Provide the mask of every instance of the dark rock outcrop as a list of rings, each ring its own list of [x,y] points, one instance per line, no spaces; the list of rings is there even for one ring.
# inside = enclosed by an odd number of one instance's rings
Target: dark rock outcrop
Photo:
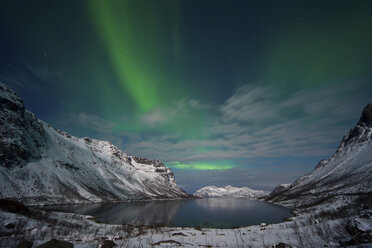
[[[344,136],[339,148],[339,149],[344,147],[352,143],[359,142],[363,142],[368,140],[368,134],[366,131],[367,129],[372,127],[372,104],[368,104],[363,110],[360,118],[356,126],[348,132],[348,134]]]
[[[270,200],[279,195],[283,193],[289,189],[291,185],[289,184],[282,184],[277,186],[273,189],[273,190],[266,198],[266,200]]]
[[[111,240],[105,240],[101,242],[100,243],[98,246],[98,248],[112,248],[116,246],[117,246],[116,243]]]
[[[358,123],[358,125],[362,125],[364,124],[369,127],[372,127],[372,104],[369,104],[363,109],[362,114]]]
[[[21,203],[13,200],[7,199],[0,199],[0,209],[4,211],[18,214],[27,215],[30,213],[30,209],[28,207]]]
[[[133,158],[135,162],[143,164],[154,165],[156,167],[164,167],[164,165],[161,161],[157,160],[152,160],[145,158],[133,156],[132,158]]]
[[[45,135],[40,121],[30,112],[25,109],[22,100],[10,89],[4,84],[0,83],[0,166],[7,167],[7,168],[19,165],[23,165],[28,162],[38,160],[41,158],[41,151],[42,147],[45,147]]]
[[[372,219],[360,218],[354,218],[347,223],[346,228],[346,229],[353,238],[352,240],[357,241],[356,244],[359,243],[372,243],[372,229],[371,231],[372,225]]]
[[[13,229],[16,225],[13,223],[7,223],[5,226],[5,228],[9,229]]]
[[[293,247],[285,243],[281,242],[280,243],[273,246],[273,248],[291,248]]]
[[[37,248],[72,248],[75,246],[71,243],[66,241],[61,241],[54,239],[51,240],[43,244],[36,247]]]
[[[33,244],[32,242],[25,240],[23,241],[22,241],[15,247],[18,248],[32,248]]]

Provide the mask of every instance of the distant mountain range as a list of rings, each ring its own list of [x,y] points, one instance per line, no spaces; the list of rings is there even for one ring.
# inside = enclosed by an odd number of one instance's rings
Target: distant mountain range
[[[223,197],[242,198],[256,198],[266,196],[268,193],[264,191],[260,190],[254,190],[247,187],[235,187],[228,185],[224,187],[207,186],[200,189],[196,191],[193,195],[197,197],[221,198]]]
[[[367,196],[372,194],[372,105],[368,104],[363,110],[360,119],[355,127],[348,132],[343,138],[340,145],[331,158],[325,160],[321,160],[311,173],[300,178],[293,183],[288,185],[281,185],[274,189],[267,198],[267,201],[274,202],[280,202],[281,204],[293,207],[308,206],[318,204],[327,199],[332,198],[346,196],[358,196],[362,195]]]
[[[152,160],[128,155],[109,142],[86,138],[78,138],[53,128],[44,122],[36,118],[35,115],[25,109],[22,100],[10,89],[4,84],[0,84],[0,198],[11,198],[26,203],[40,204],[53,203],[73,203],[168,198],[185,198],[189,195],[177,185],[172,171],[157,160]]]

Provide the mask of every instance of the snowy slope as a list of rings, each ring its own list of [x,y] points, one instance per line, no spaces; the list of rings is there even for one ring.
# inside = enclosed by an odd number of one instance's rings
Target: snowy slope
[[[277,186],[276,186],[270,193],[267,197],[268,198],[270,198],[278,195],[281,194],[281,193],[286,191],[290,188],[291,184],[281,184]]]
[[[207,186],[200,189],[196,191],[193,195],[197,197],[223,197],[244,198],[256,198],[268,195],[265,191],[259,190],[254,190],[247,187],[243,187],[239,188],[228,185],[224,187]]]
[[[287,201],[288,205],[307,204],[337,195],[343,195],[372,194],[372,105],[368,104],[364,109],[357,125],[344,136],[338,149],[330,159],[320,161],[316,167],[311,173],[300,178],[290,185],[277,192],[272,192],[267,199],[269,201],[280,202]]]
[[[56,130],[38,119],[30,112],[25,109],[21,99],[5,85],[0,83],[0,198],[15,198],[27,203],[60,203],[93,202],[119,200],[185,197],[189,196],[176,184],[173,173],[159,161],[155,161],[128,155],[109,142],[86,138],[76,138],[64,132]]]

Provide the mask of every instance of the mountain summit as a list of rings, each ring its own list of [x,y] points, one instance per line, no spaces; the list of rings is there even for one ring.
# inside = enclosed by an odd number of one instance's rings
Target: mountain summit
[[[362,114],[360,120],[358,123],[358,125],[362,125],[364,124],[369,127],[372,127],[372,104],[369,104],[363,109]]]
[[[27,203],[39,204],[54,203],[73,203],[130,200],[189,197],[177,184],[172,171],[158,160],[150,160],[128,155],[109,142],[86,138],[77,138],[65,132],[54,129],[44,122],[36,118],[35,115],[25,109],[22,100],[10,89],[0,82],[0,198],[11,198]]]
[[[363,110],[360,119],[355,127],[348,132],[343,138],[340,145],[331,158],[325,160],[321,160],[311,173],[300,178],[290,185],[287,185],[279,190],[274,190],[267,198],[268,201],[277,202],[281,202],[282,204],[294,207],[302,205],[310,205],[323,200],[338,197],[354,195],[372,195],[372,105],[368,104]]]

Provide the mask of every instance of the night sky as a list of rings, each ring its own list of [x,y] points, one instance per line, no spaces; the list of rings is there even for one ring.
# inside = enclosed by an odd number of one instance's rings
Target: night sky
[[[23,99],[27,108],[52,126],[80,137],[88,136],[110,141],[130,154],[164,161],[166,165],[172,168],[181,187],[190,192],[207,185],[223,186],[227,184],[269,190],[280,183],[289,183],[312,170],[320,159],[329,157],[336,150],[343,135],[356,124],[363,107],[372,101],[372,1],[330,1],[146,0],[36,1],[2,0],[0,6],[0,80],[15,90]]]

